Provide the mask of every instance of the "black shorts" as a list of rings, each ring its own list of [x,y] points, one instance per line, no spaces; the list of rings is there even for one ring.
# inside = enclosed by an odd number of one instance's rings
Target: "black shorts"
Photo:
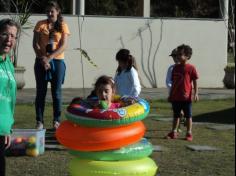
[[[184,117],[187,118],[191,118],[192,116],[192,103],[190,102],[183,101],[180,101],[176,102],[172,102],[173,114],[174,118],[180,118],[181,116],[181,111],[185,112],[184,113]]]

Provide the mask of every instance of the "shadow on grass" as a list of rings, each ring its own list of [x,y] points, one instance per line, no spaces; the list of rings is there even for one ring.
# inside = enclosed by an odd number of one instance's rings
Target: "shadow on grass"
[[[203,114],[196,116],[193,117],[193,122],[205,122],[212,123],[229,124],[235,124],[235,107],[227,109],[224,110],[218,111],[217,111],[209,113]]]

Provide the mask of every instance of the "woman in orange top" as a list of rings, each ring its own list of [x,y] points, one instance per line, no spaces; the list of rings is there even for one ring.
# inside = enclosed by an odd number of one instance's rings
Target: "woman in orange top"
[[[34,29],[33,47],[36,55],[35,65],[34,65],[36,84],[36,98],[35,102],[36,116],[36,129],[42,129],[43,127],[44,120],[43,118],[44,114],[45,100],[47,89],[48,82],[51,82],[51,88],[53,103],[53,127],[57,129],[60,124],[61,108],[61,88],[64,81],[66,67],[64,61],[64,52],[67,46],[68,41],[68,37],[70,33],[67,25],[63,19],[61,13],[61,9],[58,3],[54,1],[48,1],[46,9],[47,19],[39,21],[36,25]]]

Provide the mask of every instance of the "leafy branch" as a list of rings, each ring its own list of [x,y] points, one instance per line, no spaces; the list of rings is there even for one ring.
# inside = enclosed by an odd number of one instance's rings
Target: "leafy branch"
[[[18,32],[18,39],[15,46],[13,50],[13,56],[14,66],[17,67],[19,50],[20,40],[21,35],[23,31],[23,29],[29,29],[33,27],[33,26],[29,21],[29,19],[32,13],[31,14],[31,9],[33,4],[38,4],[38,0],[10,0],[10,3],[14,8],[15,13],[13,14],[9,14],[12,20],[16,21],[20,26],[20,28]]]
[[[81,53],[83,57],[84,55],[84,59],[85,57],[91,65],[97,68],[98,67],[92,60],[88,54],[84,49],[80,48],[76,48],[73,50],[79,50]]]

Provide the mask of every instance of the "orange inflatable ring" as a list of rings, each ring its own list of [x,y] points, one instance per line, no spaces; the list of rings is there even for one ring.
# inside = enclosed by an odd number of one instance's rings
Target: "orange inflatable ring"
[[[99,151],[119,149],[120,148],[137,142],[144,136],[145,130],[145,126],[141,121],[137,122],[127,125],[123,126],[111,127],[106,128],[102,127],[91,128],[78,125],[67,120],[62,122],[56,132],[56,137],[59,142],[66,147],[74,150],[85,151]]]

